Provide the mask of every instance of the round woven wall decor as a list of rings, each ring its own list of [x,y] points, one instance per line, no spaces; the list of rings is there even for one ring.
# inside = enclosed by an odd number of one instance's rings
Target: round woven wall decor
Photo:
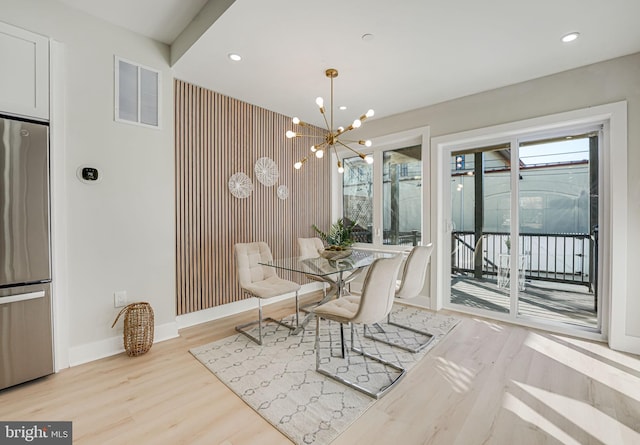
[[[289,190],[287,186],[285,185],[279,185],[277,189],[277,195],[279,199],[284,200],[288,198],[289,194]]]
[[[266,186],[273,186],[277,181],[279,177],[279,170],[277,164],[273,160],[268,157],[260,157],[256,162],[254,168],[255,173],[257,178],[259,182]]]
[[[249,197],[253,189],[253,184],[250,178],[244,173],[238,172],[231,176],[228,183],[228,187],[232,195],[238,198],[243,199]]]

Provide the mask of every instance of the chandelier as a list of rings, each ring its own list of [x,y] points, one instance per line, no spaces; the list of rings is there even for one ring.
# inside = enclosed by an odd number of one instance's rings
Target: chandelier
[[[320,142],[310,147],[311,152],[318,158],[323,158],[325,151],[331,152],[332,148],[337,158],[338,173],[343,173],[344,169],[336,148],[337,145],[344,147],[351,151],[370,164],[373,163],[373,159],[370,155],[366,155],[352,148],[347,144],[354,143],[368,147],[372,145],[371,140],[349,140],[342,138],[345,134],[360,127],[363,121],[374,115],[374,110],[370,109],[362,115],[346,128],[339,127],[334,131],[333,106],[333,79],[338,76],[338,70],[330,68],[325,71],[326,77],[330,78],[331,85],[330,110],[330,117],[328,121],[324,106],[324,101],[322,97],[316,98],[316,103],[327,127],[327,132],[324,136],[318,135],[304,134],[290,130],[286,132],[286,137],[290,139],[300,137],[317,138]],[[294,169],[300,169],[310,156],[309,154],[294,164]],[[292,120],[293,124],[303,127],[310,125],[295,117]]]

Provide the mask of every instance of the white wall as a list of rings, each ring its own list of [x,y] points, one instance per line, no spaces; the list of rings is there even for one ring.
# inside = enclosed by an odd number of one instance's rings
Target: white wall
[[[68,333],[69,359],[72,365],[118,351],[122,346],[122,322],[112,330],[111,324],[119,310],[113,306],[113,291],[127,290],[129,301],[149,301],[155,312],[156,338],[178,334],[175,326],[174,191],[172,75],[169,66],[169,47],[73,10],[55,1],[35,0],[0,0],[1,21],[47,36],[57,42],[58,72],[54,72],[54,86],[51,121],[54,183],[60,184],[53,192],[55,249],[66,253],[55,257],[54,280],[67,285],[53,297],[66,303],[55,307],[67,307],[66,313],[56,313],[57,322],[64,324]],[[114,122],[114,55],[157,69],[162,73],[162,109],[160,130]],[[81,183],[76,177],[76,170],[81,164],[98,167],[102,180],[94,184]],[[64,359],[66,351],[57,351],[58,367],[65,367]],[[57,349],[64,348],[65,339],[58,338]]]
[[[454,100],[387,118],[371,120],[360,130],[366,132],[362,138],[371,138],[429,124],[432,137],[439,136],[573,110],[626,100],[628,104],[628,228],[628,252],[626,260],[628,283],[626,332],[629,336],[640,337],[640,294],[634,281],[640,266],[640,232],[632,229],[640,226],[640,176],[636,173],[640,168],[640,116],[640,53],[588,66],[507,87]]]
[[[68,332],[69,361],[77,363],[104,355],[120,345],[121,327],[111,329],[111,323],[118,311],[113,306],[113,291],[127,290],[130,300],[148,300],[155,309],[157,337],[175,334],[174,215],[174,183],[172,101],[172,80],[167,46],[77,12],[53,0],[0,0],[0,20],[50,37],[60,43],[59,76],[54,94],[52,122],[54,159],[54,181],[61,184],[57,189],[63,196],[54,196],[57,229],[54,235],[60,259],[55,265],[54,279],[65,284],[66,291],[55,296],[67,310],[56,315]],[[366,139],[430,125],[431,137],[623,100],[628,100],[629,148],[628,226],[640,227],[640,175],[634,174],[640,166],[640,126],[636,125],[640,118],[640,53],[590,66],[416,110],[384,119],[374,119],[361,129]],[[113,59],[115,55],[158,69],[163,77],[161,131],[113,122]],[[640,297],[632,281],[640,267],[640,231],[629,230],[627,263],[630,293],[627,297],[628,334],[640,337]],[[77,167],[85,164],[97,166],[104,178],[99,184],[87,185],[79,182],[74,175]]]

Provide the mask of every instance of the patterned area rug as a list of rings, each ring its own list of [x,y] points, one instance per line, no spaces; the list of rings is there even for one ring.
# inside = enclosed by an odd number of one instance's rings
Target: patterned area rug
[[[209,344],[192,349],[191,353],[244,401],[269,422],[298,445],[306,444],[323,445],[331,442],[373,404],[375,400],[316,372],[314,343],[316,323],[313,319],[301,334],[294,335],[286,328],[274,323],[266,323],[263,329],[263,346],[258,345],[240,333]],[[409,369],[416,363],[458,323],[458,319],[413,307],[395,304],[392,313],[392,320],[433,334],[434,338],[425,349],[415,354],[363,337],[361,326],[356,332],[354,339],[355,345],[363,350]],[[345,360],[340,357],[340,325],[322,320],[320,334],[321,367],[367,387],[384,386],[395,378],[395,371],[379,367],[375,362],[350,352]],[[425,336],[381,323],[385,333],[376,333],[375,337],[413,345],[426,340]],[[345,341],[350,344],[350,330],[345,326]],[[257,336],[257,327],[253,333]]]

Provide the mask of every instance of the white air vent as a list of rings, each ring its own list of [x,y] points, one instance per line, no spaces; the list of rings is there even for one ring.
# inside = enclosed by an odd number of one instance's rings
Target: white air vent
[[[115,120],[120,122],[131,123],[150,127],[159,128],[160,100],[159,90],[160,82],[160,72],[144,66],[116,57],[115,62]]]

